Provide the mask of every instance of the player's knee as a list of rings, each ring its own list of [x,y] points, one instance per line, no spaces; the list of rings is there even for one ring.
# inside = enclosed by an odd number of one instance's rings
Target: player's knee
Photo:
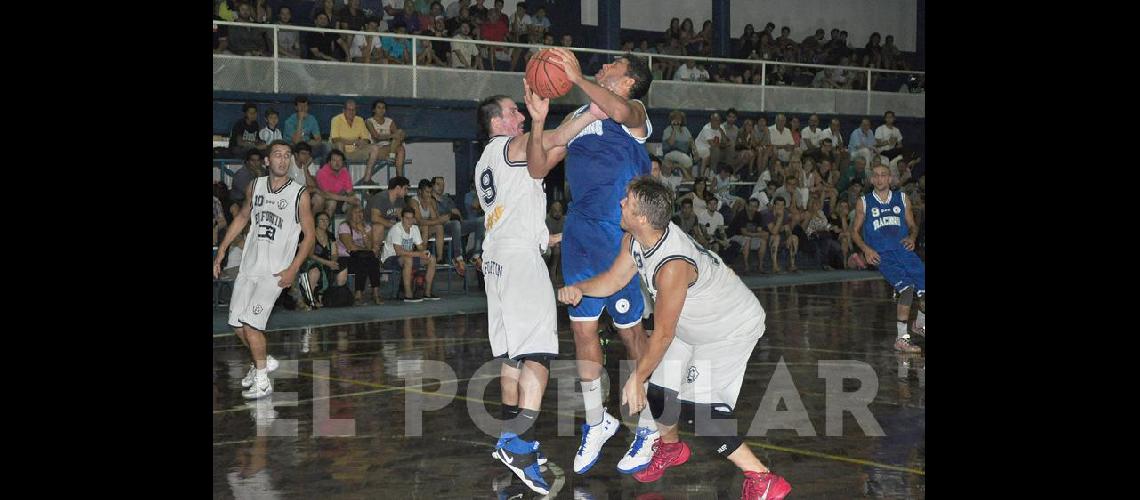
[[[733,409],[726,404],[718,403],[714,404],[693,404],[696,420],[696,440],[704,447],[723,456],[733,453],[743,442],[737,433],[735,417]]]
[[[914,286],[908,286],[899,293],[898,301],[898,305],[905,307],[910,307],[912,303],[914,296]]]
[[[669,389],[649,383],[646,395],[648,404],[655,421],[665,426],[676,426],[680,415],[681,407],[677,391]]]

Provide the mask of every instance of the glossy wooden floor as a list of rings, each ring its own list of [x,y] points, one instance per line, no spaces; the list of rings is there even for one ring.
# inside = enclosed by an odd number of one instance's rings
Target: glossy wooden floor
[[[489,454],[496,438],[480,431],[469,414],[468,405],[480,406],[498,417],[498,379],[475,372],[490,359],[485,313],[269,332],[269,352],[283,363],[273,375],[275,395],[253,404],[241,398],[239,381],[248,367],[248,353],[234,335],[214,338],[213,478],[215,498],[537,498]],[[777,429],[744,438],[767,467],[787,478],[793,488],[791,498],[925,498],[925,368],[923,355],[899,355],[893,349],[895,308],[887,283],[877,280],[768,288],[755,291],[767,313],[767,331],[752,353],[736,412],[741,432],[748,432],[782,360],[810,420],[806,430]],[[536,435],[550,461],[546,473],[558,498],[739,498],[741,476],[732,464],[691,442],[694,457],[656,483],[642,484],[614,469],[632,437],[623,429],[608,442],[598,463],[583,477],[571,471],[583,413],[572,369],[553,369]],[[820,372],[826,361],[865,362],[878,385],[868,409],[885,436],[870,436],[852,413],[843,412],[841,432],[827,432],[827,381]],[[626,353],[616,336],[606,348],[610,390],[606,405],[615,408],[619,385],[618,362]],[[423,412],[421,437],[405,437],[405,415],[410,396],[441,409]],[[447,363],[458,396],[450,400],[435,393],[441,385],[427,379],[433,361]],[[563,359],[573,359],[573,346],[564,309],[559,311]],[[831,390],[859,391],[860,381],[848,379]],[[471,383],[487,390],[480,398],[468,396]],[[576,389],[558,400],[559,381]],[[407,380],[423,374],[423,384]],[[785,400],[777,409],[792,409]]]

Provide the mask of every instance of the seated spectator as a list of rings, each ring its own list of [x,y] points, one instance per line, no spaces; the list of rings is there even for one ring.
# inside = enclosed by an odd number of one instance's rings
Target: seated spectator
[[[372,249],[376,246],[372,241],[372,226],[366,222],[362,210],[359,205],[354,204],[347,207],[346,212],[347,220],[338,227],[337,236],[337,261],[340,268],[347,269],[349,274],[355,275],[354,294],[356,305],[363,305],[363,293],[367,282],[371,281],[374,303],[378,305],[383,303],[380,292],[380,261]]]
[[[760,204],[760,209],[765,210],[771,205],[771,200],[775,198],[775,192],[778,190],[779,184],[773,180],[769,180],[762,182],[757,182],[751,195],[750,196],[750,200],[757,200]]]
[[[385,63],[386,59],[383,50],[381,37],[378,35],[371,35],[357,34],[352,36],[352,42],[349,49],[349,57],[351,61],[359,63],[369,64],[373,63],[380,64]],[[375,18],[368,18],[365,24],[364,30],[370,32],[379,33],[379,21]]]
[[[831,160],[825,159],[819,162],[819,191],[825,203],[825,208],[834,207],[838,196],[838,181],[840,176],[839,172],[835,169]]]
[[[404,166],[406,155],[404,144],[406,137],[405,131],[399,128],[391,118],[386,116],[386,103],[382,100],[375,100],[372,105],[372,116],[364,122],[374,147],[378,147],[378,158],[386,158],[394,162],[396,176],[404,176]],[[371,179],[373,173],[369,164],[364,174],[364,179]]]
[[[485,6],[485,0],[475,0],[476,4],[470,8],[471,16],[475,18],[476,22],[480,23],[486,19],[488,15],[490,8]]]
[[[710,115],[710,120],[702,129],[694,141],[694,161],[699,161],[700,167],[696,173],[700,175],[709,175],[724,157],[725,151],[732,148],[733,144],[729,139],[722,126],[721,114],[715,112]]]
[[[448,4],[445,10],[445,14],[447,18],[453,18],[459,15],[460,8],[470,8],[471,0],[457,0]]]
[[[787,175],[785,178],[785,185],[777,189],[775,193],[775,198],[782,198],[785,202],[785,207],[790,205],[805,208],[807,204],[808,189],[800,189],[800,182],[801,180],[799,175]]]
[[[844,267],[844,261],[841,248],[837,238],[841,229],[832,225],[823,209],[823,204],[820,197],[813,197],[810,203],[809,210],[805,215],[807,219],[804,230],[809,241],[815,249],[816,259],[825,271]]]
[[[228,26],[220,25],[213,23],[213,54],[230,54],[228,47]],[[218,11],[225,7],[225,2],[215,2],[215,13],[213,17],[213,21],[232,21],[232,19],[226,19],[219,15]]]
[[[549,33],[545,33],[541,38],[542,42],[541,45],[549,47],[553,47],[555,43],[553,35]],[[536,54],[543,49],[539,48],[532,48],[528,50],[527,57],[527,61]]]
[[[401,211],[405,206],[405,199],[409,190],[410,182],[406,177],[397,176],[389,180],[388,189],[374,194],[369,198],[365,207],[365,212],[373,228],[373,236],[372,241],[376,242],[375,251],[380,252],[380,242],[385,241],[385,232],[394,225],[399,224]]]
[[[277,37],[279,56],[285,58],[294,58],[298,59],[302,58],[300,39],[300,32],[293,30],[279,29]],[[292,20],[292,11],[289,6],[284,5],[279,8],[277,16],[277,24],[282,25],[290,25]]]
[[[406,38],[388,37],[381,37],[381,45],[386,58],[385,64],[411,64],[411,50],[410,46],[411,40]],[[398,22],[394,26],[393,32],[397,34],[407,34],[408,28],[403,24]]]
[[[684,61],[683,65],[677,68],[673,75],[673,80],[684,81],[707,82],[710,78],[708,71],[701,66],[699,66],[695,60],[690,59]]]
[[[486,18],[480,26],[480,37],[484,40],[496,42],[506,42],[509,29],[508,21],[498,8],[491,8],[487,13]],[[493,71],[509,71],[507,65],[510,61],[510,49],[503,47],[495,47],[490,49],[484,62],[485,67]]]
[[[437,176],[432,179],[432,187],[437,205],[437,210],[440,215],[447,215],[450,219],[445,224],[444,229],[445,233],[452,238],[453,255],[458,257],[454,264],[460,275],[464,275],[465,265],[463,257],[465,246],[463,242],[463,235],[474,234],[474,254],[481,254],[481,246],[485,228],[481,219],[465,220],[461,212],[452,197],[445,192],[446,182],[442,176]]]
[[[350,175],[345,160],[345,156],[339,149],[333,149],[328,156],[328,163],[319,169],[315,177],[324,204],[323,211],[331,216],[336,212],[346,210],[345,204],[353,206],[360,206],[360,201],[354,193]]]
[[[276,140],[284,140],[281,129],[278,128],[279,116],[277,111],[273,109],[266,110],[266,126],[259,130],[258,137],[263,153],[266,146]]]
[[[676,169],[680,169],[684,178],[688,180],[692,179],[692,169],[693,159],[690,154],[693,150],[693,138],[686,125],[686,118],[684,113],[678,110],[673,110],[669,116],[670,124],[662,134],[662,151],[667,173],[672,174]]]
[[[246,192],[253,181],[258,177],[266,175],[266,170],[263,162],[261,153],[255,149],[251,149],[246,153],[244,164],[235,174],[231,183],[230,200],[239,204],[239,205],[245,201]]]
[[[753,158],[750,152],[740,153],[737,147],[737,139],[741,129],[737,125],[738,114],[734,108],[729,108],[725,113],[725,120],[722,125],[722,129],[727,140],[721,144],[721,149],[723,157],[722,161],[732,167],[734,172],[738,171],[745,165],[751,163]]]
[[[217,247],[220,240],[224,238],[225,231],[228,226],[228,221],[226,220],[224,208],[217,196],[212,196],[213,208],[213,241],[212,246]]]
[[[862,119],[860,127],[852,132],[848,143],[848,147],[851,155],[864,158],[865,164],[870,164],[872,157],[877,155],[876,144],[876,137],[875,133],[871,128],[871,122],[869,118]]]
[[[841,192],[846,191],[848,186],[854,181],[858,179],[862,176],[866,166],[866,162],[862,156],[856,158],[854,162],[839,169],[839,179],[836,184],[837,190]]]
[[[892,111],[887,111],[884,115],[884,124],[879,126],[874,132],[876,149],[880,155],[891,161],[891,165],[896,165],[895,159],[900,157],[907,152],[902,143],[903,137],[901,131],[894,125],[895,119],[895,113]]]
[[[840,203],[846,201],[849,207],[853,207],[857,206],[857,200],[864,195],[863,182],[860,178],[854,178],[840,198]]]
[[[417,11],[421,13],[419,15],[421,30],[415,33],[425,33],[433,28],[435,19],[438,17],[442,19],[444,15],[444,10],[442,5],[439,1],[434,1],[429,4],[427,11],[420,11],[417,7]]]
[[[785,127],[786,117],[782,113],[776,115],[775,124],[769,128],[769,134],[771,149],[778,160],[786,165],[791,160],[791,152],[795,149],[796,145],[794,141],[791,129]]]
[[[699,244],[707,248],[708,241],[702,226],[699,222],[698,218],[694,210],[693,198],[683,198],[680,200],[681,208],[680,213],[673,218],[673,222],[683,231],[690,236]]]
[[[416,195],[407,200],[408,206],[413,209],[416,222],[419,232],[429,240],[435,239],[435,259],[442,264],[444,260],[444,247],[445,239],[443,225],[451,219],[449,214],[440,214],[437,210],[437,204],[434,198],[434,191],[431,180],[423,179],[419,182]],[[452,249],[454,254],[458,254],[458,241],[453,241]]]
[[[367,18],[365,12],[361,9],[360,0],[347,0],[347,3],[340,9],[338,17],[338,25],[339,29],[358,31],[363,29]]]
[[[793,116],[789,124],[789,129],[790,129],[794,145],[796,150],[802,153],[804,149],[802,141],[801,127],[798,117]]]
[[[421,23],[419,14],[416,10],[414,0],[405,0],[403,9],[395,15],[393,21],[389,23],[391,28],[402,26],[406,29],[404,33],[418,33],[423,27]]]
[[[694,210],[698,213],[704,211],[706,207],[705,199],[711,191],[710,183],[706,177],[700,176],[693,179],[693,191],[683,195],[678,199],[689,199],[693,202]]]
[[[819,128],[819,119],[818,115],[813,113],[809,116],[808,123],[808,127],[800,130],[801,142],[801,147],[803,148],[805,156],[810,155],[814,155],[820,148],[820,136],[824,130]]]
[[[465,194],[464,199],[464,223],[474,222],[485,228],[485,215],[476,192],[477,183],[473,176],[471,184],[472,189]],[[484,236],[484,232],[478,232],[476,235],[475,245],[469,261],[474,267],[481,277],[482,267],[481,253]]]
[[[380,146],[371,142],[371,137],[365,124],[365,120],[357,116],[355,99],[347,99],[342,112],[331,119],[331,132],[330,136],[333,146],[342,150],[347,160],[360,162],[366,160],[365,176],[357,183],[363,185],[376,185],[371,179],[373,167],[380,157]]]
[[[668,44],[661,49],[660,53],[664,55],[677,56],[685,56],[686,54],[683,46],[682,46],[678,35],[673,35],[668,37]],[[676,58],[662,58],[662,79],[676,80],[676,72],[679,68],[681,64],[681,60]]]
[[[460,24],[469,23],[473,25],[477,24],[477,20],[470,14],[469,6],[464,5],[458,9],[458,14],[454,16],[449,16],[445,21],[445,26],[448,32],[453,35],[458,33]]]
[[[342,60],[336,57],[339,49],[338,45],[340,38],[339,34],[326,32],[306,32],[302,35],[305,40],[304,44],[308,49],[307,59],[334,61]],[[318,12],[314,20],[316,28],[328,28],[330,25],[330,17],[323,12]]]
[[[308,144],[311,149],[314,158],[324,158],[330,149],[328,143],[323,141],[317,120],[314,116],[309,113],[309,99],[301,94],[294,99],[295,107],[295,113],[285,120],[283,126],[283,134],[296,146],[303,142]]]
[[[257,117],[258,113],[256,105],[252,103],[246,103],[242,105],[243,118],[238,120],[231,128],[230,141],[230,150],[234,157],[244,157],[248,151],[260,149],[263,145],[259,138],[260,128]]]
[[[545,221],[549,234],[553,235],[563,233],[564,224],[562,206],[561,201],[554,201],[549,208],[547,216]],[[549,247],[548,252],[544,255],[549,271],[549,275],[552,282],[557,282],[556,277],[561,275],[561,269],[560,265],[561,255],[561,246],[559,241]]]
[[[339,26],[340,18],[339,20],[340,11],[336,8],[336,4],[335,0],[317,0],[314,4],[313,9],[309,17],[316,23],[318,17],[323,14],[325,16],[327,23],[325,26],[317,26],[320,27],[330,27],[334,29]]]
[[[817,60],[818,54],[820,54],[823,46],[825,35],[824,29],[820,28],[815,31],[815,34],[804,39],[800,44],[801,59],[807,62],[813,62]]]
[[[739,166],[734,170],[740,174],[742,179],[749,176],[745,172],[751,172],[756,166],[758,160],[757,151],[760,147],[762,139],[762,134],[757,133],[754,122],[750,119],[745,119],[735,140],[734,147],[739,160]],[[753,178],[746,180],[756,180]]]
[[[790,37],[791,29],[787,26],[781,27],[781,34],[775,41],[776,46],[782,51],[791,50],[798,50],[798,44]],[[797,57],[798,59],[798,52]]]
[[[541,39],[540,36],[532,39],[530,36],[533,19],[527,12],[526,7],[526,3],[521,1],[516,4],[515,13],[508,18],[508,40],[515,43],[532,43],[531,40],[537,41]],[[511,48],[511,71],[517,71],[519,60],[523,53],[523,49],[519,48]]]
[[[228,32],[228,51],[234,55],[249,56],[264,56],[272,54],[267,37],[267,30],[260,28],[256,28],[240,26],[230,26]],[[253,16],[253,9],[248,2],[239,3],[237,22],[248,23],[255,23]]]
[[[730,241],[736,243],[741,246],[741,253],[743,262],[741,275],[749,273],[749,259],[754,250],[757,254],[757,271],[764,275],[764,259],[768,245],[768,234],[763,223],[761,210],[762,206],[761,201],[752,197],[748,202],[746,209],[734,216],[728,230]]]
[[[909,69],[903,57],[901,57],[901,51],[894,44],[894,35],[886,35],[882,49],[882,61],[885,69],[901,70],[905,70]]]
[[[803,158],[812,160],[818,163],[825,160],[832,162],[833,165],[839,163],[839,157],[834,148],[830,138],[824,138],[819,140],[821,146],[803,154]]]
[[[706,205],[706,209],[697,213],[698,223],[703,227],[707,240],[708,244],[704,245],[706,249],[720,253],[728,246],[728,240],[725,231],[725,223],[723,215],[719,210],[719,199],[710,193],[705,199]]]
[[[734,212],[744,209],[744,201],[741,197],[731,194],[734,188],[733,183],[738,181],[738,178],[733,175],[733,169],[727,165],[720,165],[717,170],[717,175],[710,180],[711,185],[711,189],[717,199]]]
[[[655,176],[671,188],[675,197],[678,188],[684,180],[683,176],[672,173],[662,171],[662,164],[663,160],[661,158],[651,154],[650,156],[651,162],[651,175]]]
[[[301,267],[300,272],[307,274],[307,281],[298,280],[302,296],[310,307],[317,308],[323,307],[321,299],[325,290],[329,288],[329,276],[335,276],[336,286],[343,286],[347,283],[348,269],[342,267],[334,258],[333,254],[336,240],[332,234],[331,217],[326,212],[316,212],[315,217],[315,243],[313,253]]]
[[[436,263],[427,249],[419,229],[415,224],[416,216],[416,210],[411,207],[404,207],[401,211],[401,222],[392,226],[389,230],[383,246],[383,261],[385,269],[400,270],[404,289],[404,302],[419,302],[423,300],[439,300],[439,297],[434,295],[432,290],[436,269]],[[413,292],[412,283],[415,271],[425,265],[427,271],[425,278],[425,291],[422,299],[416,299]]]
[[[846,166],[850,161],[850,155],[846,147],[846,141],[840,127],[840,122],[838,118],[831,118],[829,128],[823,129],[818,138],[822,147],[825,139],[830,139],[833,149],[837,156],[837,161],[836,166]]]
[[[452,50],[450,61],[453,68],[460,68],[483,69],[482,59],[479,55],[479,48],[473,43],[451,42]],[[471,40],[471,23],[461,23],[459,26],[459,32],[451,38],[457,40]]]
[[[843,267],[847,268],[847,258],[852,252],[852,241],[851,237],[852,227],[849,215],[851,212],[850,206],[846,200],[840,200],[828,216],[828,221],[832,228],[832,232],[836,234],[840,245],[840,253],[842,257]]]
[[[531,41],[543,39],[545,35],[549,33],[551,26],[551,22],[547,16],[547,12],[545,6],[539,6],[532,17],[532,21],[529,27]],[[552,47],[553,43],[550,44]]]
[[[311,206],[314,214],[325,211],[325,198],[316,179],[320,166],[313,159],[310,146],[303,142],[294,146],[294,154],[290,159],[288,175],[294,182],[306,186],[306,193],[311,196]]]
[[[433,64],[446,67],[450,65],[449,60],[452,49],[450,42],[444,41],[434,40],[430,42],[430,46],[435,55]],[[445,26],[445,21],[442,16],[438,16],[433,21],[431,31],[425,31],[424,35],[442,38],[449,38],[450,35]]]
[[[773,201],[770,209],[762,213],[761,220],[769,235],[768,240],[773,272],[780,275],[784,272],[778,264],[778,256],[781,243],[789,250],[789,271],[794,272],[798,270],[795,265],[795,256],[798,251],[799,239],[793,232],[795,221],[791,214],[785,208],[785,198],[777,196]]]

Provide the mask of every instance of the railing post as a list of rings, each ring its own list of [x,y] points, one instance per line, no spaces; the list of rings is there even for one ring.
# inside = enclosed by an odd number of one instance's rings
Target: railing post
[[[418,46],[418,39],[412,39],[412,98],[414,99],[420,97],[420,89],[416,88],[420,81],[417,77],[420,76],[420,64],[418,64],[418,57],[416,57],[416,46]]]
[[[278,36],[279,32],[278,25],[274,24],[273,29],[273,69],[274,67],[273,76],[273,93],[279,93],[279,55],[278,51],[279,49]]]
[[[766,62],[761,62],[761,74],[762,78],[761,85],[761,112],[766,112]]]
[[[871,82],[872,72],[870,68],[868,68],[867,73],[867,88],[866,90],[867,94],[866,109],[865,114],[870,115],[871,113],[871,96],[872,86]]]

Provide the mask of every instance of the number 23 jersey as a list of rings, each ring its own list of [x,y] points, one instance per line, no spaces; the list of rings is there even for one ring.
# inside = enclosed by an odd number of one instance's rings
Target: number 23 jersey
[[[524,247],[545,251],[549,242],[549,231],[545,225],[546,207],[546,196],[543,190],[543,179],[532,178],[528,170],[526,161],[512,162],[508,156],[508,147],[513,137],[495,136],[487,144],[476,166],[476,194],[485,213],[485,239],[482,247],[487,250],[510,247]]]
[[[239,273],[245,276],[262,276],[275,274],[287,268],[296,256],[301,228],[299,200],[306,187],[289,179],[277,190],[272,191],[268,175],[254,179],[253,198],[249,233],[247,237]]]

